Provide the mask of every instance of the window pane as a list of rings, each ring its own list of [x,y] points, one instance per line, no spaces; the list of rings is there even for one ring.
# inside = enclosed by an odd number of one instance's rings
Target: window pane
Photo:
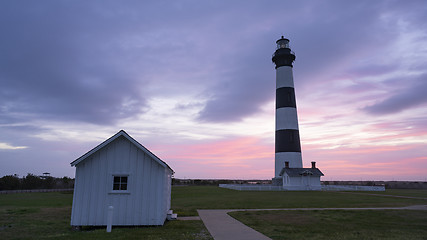
[[[120,184],[120,177],[116,177],[115,175],[114,180],[114,184],[117,184],[115,183]]]
[[[127,190],[127,184],[123,184],[122,183],[120,191],[121,190]]]
[[[120,190],[120,184],[118,184],[114,183],[113,186],[113,190]]]
[[[127,177],[121,177],[121,181],[122,185],[123,183],[126,184],[127,182]]]

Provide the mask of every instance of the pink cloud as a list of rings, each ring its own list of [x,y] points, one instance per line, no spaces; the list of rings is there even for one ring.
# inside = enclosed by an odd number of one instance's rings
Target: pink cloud
[[[163,159],[168,162],[175,171],[177,178],[250,179],[269,179],[273,178],[274,160],[274,144],[261,138],[253,137],[234,137],[236,138],[195,142],[168,146],[159,145],[151,149]],[[305,167],[310,167],[310,161],[316,161],[318,166],[325,174],[324,180],[422,180],[426,177],[427,161],[427,151],[423,144],[406,144],[391,146],[386,144],[369,146],[365,144],[358,147],[340,146],[329,150],[325,144],[311,144],[309,140],[303,147],[303,161]]]
[[[267,179],[272,177],[274,165],[274,147],[269,143],[263,142],[262,139],[254,137],[236,137],[238,138],[207,141],[185,144],[178,144],[171,146],[160,146],[155,148],[162,149],[162,157],[169,162],[176,172],[176,177],[180,178],[187,176],[194,178],[216,178],[249,179],[258,178]]]
[[[321,150],[314,148],[306,150],[303,154],[304,162],[317,161],[317,165],[325,174],[324,180],[410,180],[423,181],[427,176],[426,172],[427,166],[427,151],[422,144],[412,144],[393,147],[389,146],[350,148],[344,148]]]

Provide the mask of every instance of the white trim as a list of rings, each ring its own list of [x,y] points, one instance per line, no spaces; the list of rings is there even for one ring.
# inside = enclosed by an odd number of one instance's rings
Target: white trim
[[[111,191],[107,193],[109,194],[123,194],[130,195],[131,193],[130,191],[126,190],[127,191],[119,190],[111,190]]]
[[[128,176],[131,174],[127,173],[117,173],[113,172],[112,174],[111,172],[111,175],[116,176],[120,176],[120,177],[124,176]]]
[[[112,189],[110,187],[110,189],[109,193],[120,194],[130,194],[129,186],[129,182],[130,176],[128,173],[116,173],[118,174],[112,173],[111,176],[110,186]],[[127,177],[126,190],[114,190],[114,178],[117,177]]]

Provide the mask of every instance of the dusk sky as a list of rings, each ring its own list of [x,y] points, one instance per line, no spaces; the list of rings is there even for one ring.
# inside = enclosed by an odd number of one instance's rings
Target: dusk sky
[[[296,56],[293,68],[303,163],[307,168],[313,160],[325,175],[321,180],[427,180],[427,1],[370,1],[145,1],[11,1],[0,1],[0,176],[17,174],[21,177],[29,173],[40,175],[46,171],[57,177],[74,177],[74,169],[70,163],[122,129],[163,160],[175,171],[175,178],[271,179],[274,175],[275,69],[271,59],[276,47],[275,41],[283,35],[290,40],[290,45]]]

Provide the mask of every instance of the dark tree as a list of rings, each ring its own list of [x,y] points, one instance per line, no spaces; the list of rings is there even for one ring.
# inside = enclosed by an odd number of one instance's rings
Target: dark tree
[[[39,177],[35,175],[28,173],[26,177],[24,178],[23,179],[22,189],[38,189],[42,188],[42,186],[43,180]]]
[[[16,176],[18,175],[7,175],[0,178],[0,190],[14,190],[19,189],[21,184],[21,180]]]

